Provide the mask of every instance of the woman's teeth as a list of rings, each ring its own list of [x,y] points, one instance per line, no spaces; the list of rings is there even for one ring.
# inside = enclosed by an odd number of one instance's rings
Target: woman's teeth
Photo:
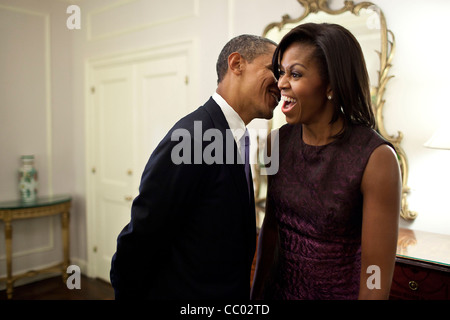
[[[287,102],[291,103],[295,103],[296,101],[296,99],[285,96],[281,96],[281,100]]]

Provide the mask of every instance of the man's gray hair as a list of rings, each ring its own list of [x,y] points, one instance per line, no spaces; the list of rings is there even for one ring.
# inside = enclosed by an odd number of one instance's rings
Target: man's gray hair
[[[234,52],[238,52],[244,59],[250,63],[257,57],[263,54],[269,53],[271,45],[278,46],[275,42],[269,39],[260,36],[245,34],[234,37],[224,47],[219,55],[216,65],[216,69],[218,78],[218,84],[222,81],[224,77],[227,72],[228,66],[228,56]]]

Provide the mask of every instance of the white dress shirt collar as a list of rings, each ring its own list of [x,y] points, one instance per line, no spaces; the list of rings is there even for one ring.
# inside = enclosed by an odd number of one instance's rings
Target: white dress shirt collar
[[[232,132],[236,142],[240,150],[240,140],[244,134],[246,129],[245,123],[240,117],[238,113],[229,105],[221,95],[216,92],[211,96],[214,100],[220,107],[225,117]]]

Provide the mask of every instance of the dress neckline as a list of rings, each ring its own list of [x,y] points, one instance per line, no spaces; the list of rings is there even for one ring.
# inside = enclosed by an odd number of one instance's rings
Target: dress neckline
[[[338,142],[339,140],[340,139],[335,139],[332,141],[326,144],[322,145],[315,145],[307,144],[303,139],[303,129],[301,124],[299,124],[298,127],[300,141],[301,145],[307,148],[318,150],[324,149],[325,148]]]

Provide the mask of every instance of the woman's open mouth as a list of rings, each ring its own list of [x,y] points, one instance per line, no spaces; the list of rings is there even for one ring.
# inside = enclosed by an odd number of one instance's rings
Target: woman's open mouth
[[[286,96],[282,95],[284,96],[281,96],[281,101],[282,99],[283,103],[281,107],[281,111],[286,114],[287,113],[293,109],[293,108],[296,104],[297,100],[293,98]]]

